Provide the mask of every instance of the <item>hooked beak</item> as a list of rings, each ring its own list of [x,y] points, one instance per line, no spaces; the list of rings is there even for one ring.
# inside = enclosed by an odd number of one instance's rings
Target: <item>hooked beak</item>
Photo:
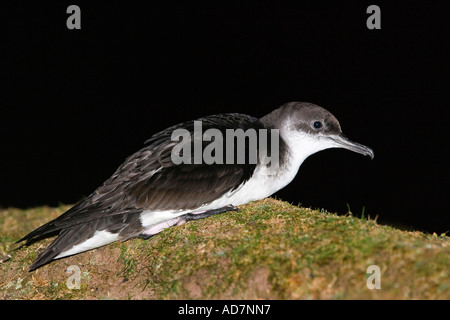
[[[374,158],[374,153],[372,149],[368,147],[350,140],[342,134],[338,135],[336,135],[330,136],[330,139],[334,141],[336,145],[336,147],[342,148],[358,153],[368,156],[372,159]]]

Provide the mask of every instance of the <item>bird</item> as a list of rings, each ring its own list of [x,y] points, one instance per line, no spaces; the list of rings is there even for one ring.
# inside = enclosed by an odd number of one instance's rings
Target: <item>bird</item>
[[[182,130],[194,138],[195,121],[188,121],[170,127],[151,136],[140,150],[129,156],[104,183],[83,200],[59,216],[34,230],[16,242],[27,245],[51,236],[58,236],[37,258],[30,267],[30,272],[53,261],[103,246],[116,241],[125,241],[132,238],[147,239],[168,228],[226,212],[239,210],[238,206],[268,197],[289,184],[294,178],[305,159],[316,152],[331,148],[342,148],[374,158],[373,149],[350,140],[342,132],[339,121],[327,110],[310,102],[288,102],[261,118],[238,113],[227,113],[205,116],[196,120],[204,130],[213,129],[223,132],[230,129],[254,130],[258,134],[266,132],[278,138],[277,145],[278,165],[270,165],[260,157],[256,162],[247,161],[251,158],[247,154],[244,162],[217,163],[194,162],[174,163],[173,150],[180,140],[173,139],[173,131]],[[201,141],[201,152],[214,141]]]

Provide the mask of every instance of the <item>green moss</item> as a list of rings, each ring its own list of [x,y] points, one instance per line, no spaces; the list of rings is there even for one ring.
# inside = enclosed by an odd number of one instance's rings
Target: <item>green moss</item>
[[[449,268],[450,239],[446,236],[403,231],[380,225],[366,217],[362,219],[349,215],[344,216],[295,206],[271,198],[241,206],[240,212],[230,212],[165,230],[147,241],[136,239],[114,244],[52,263],[38,271],[35,282],[26,270],[41,249],[51,241],[47,240],[13,252],[10,260],[0,265],[0,272],[5,280],[0,285],[0,297],[7,298],[78,299],[90,298],[151,299],[256,299],[261,298],[284,299],[365,299],[385,298],[404,299],[414,298],[450,299]],[[59,208],[33,208],[28,210],[6,209],[0,211],[0,247],[4,252],[8,251],[10,244],[34,228],[64,212],[66,205]],[[78,264],[83,271],[82,289],[69,291],[65,286],[65,274],[61,269],[71,264]],[[379,265],[382,271],[382,290],[369,290],[365,285],[368,275],[365,270],[372,264]],[[22,289],[15,289],[18,279],[22,279]],[[21,221],[26,218],[28,222],[23,226]],[[48,275],[38,274],[48,270]],[[55,276],[50,270],[56,270]]]

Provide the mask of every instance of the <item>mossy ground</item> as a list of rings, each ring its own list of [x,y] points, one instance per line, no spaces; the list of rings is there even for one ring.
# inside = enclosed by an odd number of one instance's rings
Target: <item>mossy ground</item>
[[[266,199],[240,207],[240,212],[230,212],[168,229],[148,240],[136,239],[110,245],[54,262],[30,273],[28,269],[31,263],[52,239],[47,239],[11,252],[11,258],[0,264],[0,298],[5,299],[450,299],[450,238],[444,235],[402,231],[391,227],[378,225],[375,221],[294,206],[278,200]],[[57,208],[41,207],[27,210],[11,209],[0,209],[0,259],[11,249],[13,242],[45,222],[56,217],[70,207],[61,206]],[[381,289],[368,290],[366,283],[368,276],[367,267],[371,265],[378,265],[381,270]],[[72,273],[65,272],[70,265],[79,266],[81,285],[79,289],[68,289],[67,280]]]

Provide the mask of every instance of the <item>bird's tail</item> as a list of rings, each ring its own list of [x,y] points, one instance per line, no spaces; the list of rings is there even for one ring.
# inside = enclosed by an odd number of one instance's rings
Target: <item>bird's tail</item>
[[[50,244],[43,252],[39,254],[38,258],[34,261],[29,270],[30,272],[50,262],[56,258],[60,254],[65,251],[72,246],[69,242],[69,240],[71,244],[71,236],[79,230],[79,226],[71,228],[62,230],[59,235],[57,239]]]
[[[124,216],[116,215],[117,216],[106,217],[71,226],[60,230],[58,237],[42,252],[30,267],[30,272],[54,260],[76,254],[103,246],[118,240],[123,241],[136,236],[140,234],[143,229],[139,219],[140,212],[134,212]]]
[[[104,219],[99,219],[87,223],[76,225],[72,227],[61,230],[58,236],[38,257],[30,267],[30,272],[54,260],[83,252],[111,243],[119,239],[119,232],[116,233],[110,232],[102,228],[102,223]]]

